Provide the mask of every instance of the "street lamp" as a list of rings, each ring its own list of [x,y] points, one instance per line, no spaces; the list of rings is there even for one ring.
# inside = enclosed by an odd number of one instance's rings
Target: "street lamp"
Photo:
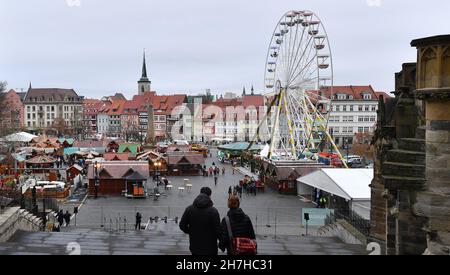
[[[349,147],[348,138],[345,138],[344,144],[346,151],[347,156],[347,160],[348,162],[349,152]]]
[[[95,198],[98,198],[98,188],[100,184],[100,178],[99,180],[98,169],[102,166],[96,161],[95,160],[94,167],[94,178]]]
[[[155,175],[157,183],[157,186],[159,186],[159,170],[158,168],[162,166],[162,163],[157,161],[157,162],[154,163],[155,169]]]

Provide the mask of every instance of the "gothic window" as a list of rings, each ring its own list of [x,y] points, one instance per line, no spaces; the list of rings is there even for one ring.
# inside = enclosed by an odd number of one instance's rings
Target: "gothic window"
[[[444,51],[442,61],[442,86],[445,87],[450,87],[450,47],[446,47],[448,48]]]
[[[436,53],[433,49],[429,48],[423,53],[422,58],[422,63],[421,67],[422,71],[421,77],[422,83],[422,87],[419,88],[433,87],[436,87],[437,85],[436,81],[437,77],[437,73],[436,69],[437,59]]]

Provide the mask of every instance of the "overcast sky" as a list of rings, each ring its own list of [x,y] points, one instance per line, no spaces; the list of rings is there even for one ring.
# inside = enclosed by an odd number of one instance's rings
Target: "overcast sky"
[[[231,91],[241,91],[244,85],[249,89],[252,84],[261,92],[264,85],[264,66],[268,45],[275,25],[286,11],[308,9],[317,13],[327,29],[333,53],[336,85],[354,85],[371,84],[377,90],[392,91],[394,87],[394,73],[401,70],[401,63],[415,61],[417,52],[408,44],[414,38],[450,33],[450,1],[442,0],[413,1],[409,0],[193,0],[129,0],[125,1],[103,0],[0,0],[0,80],[7,80],[10,88],[28,87],[29,80],[36,87],[74,88],[81,96],[98,97],[120,91],[130,98],[137,90],[137,81],[141,73],[143,47],[147,49],[149,78],[152,82],[152,88],[160,93],[186,93],[197,94],[210,87],[216,94]]]

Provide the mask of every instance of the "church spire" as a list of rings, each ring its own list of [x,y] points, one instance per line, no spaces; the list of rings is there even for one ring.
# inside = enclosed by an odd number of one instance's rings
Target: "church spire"
[[[243,96],[247,95],[246,94],[246,90],[244,85],[243,92]]]
[[[29,88],[28,90],[29,92],[32,88],[32,84],[30,80]]]
[[[144,49],[143,60],[142,76],[143,79],[147,78],[147,74],[146,61],[145,51]]]
[[[252,84],[251,91],[251,95],[254,95],[254,88]]]
[[[138,82],[138,88],[139,94],[143,94],[146,92],[151,92],[151,82],[148,78],[147,71],[146,63],[146,59],[145,48],[144,51],[143,56],[142,75],[139,81]]]

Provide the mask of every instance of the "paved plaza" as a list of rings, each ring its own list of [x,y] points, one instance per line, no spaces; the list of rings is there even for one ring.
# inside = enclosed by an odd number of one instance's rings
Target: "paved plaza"
[[[190,205],[199,193],[201,188],[207,186],[213,190],[212,199],[222,218],[227,212],[228,190],[230,186],[236,186],[244,176],[237,172],[233,175],[231,165],[221,163],[214,157],[206,159],[206,164],[208,168],[213,162],[220,167],[225,166],[226,170],[225,175],[220,175],[217,186],[215,186],[213,177],[194,176],[188,177],[168,177],[174,188],[156,201],[151,197],[144,199],[129,199],[118,196],[110,196],[100,197],[96,199],[90,198],[83,203],[77,216],[77,228],[96,228],[117,229],[125,227],[132,228],[134,224],[136,211],[143,214],[143,224],[148,221],[150,217],[166,217],[170,219],[181,218],[186,207]],[[256,196],[243,193],[240,207],[250,216],[258,234],[267,235],[300,235],[305,233],[301,225],[301,209],[307,207],[314,207],[309,203],[305,203],[295,196],[279,195],[276,191],[266,188],[264,193],[258,192]],[[193,186],[191,191],[185,190],[181,192],[177,188],[184,186],[186,178]],[[65,204],[62,209],[74,210],[72,204]],[[154,184],[148,187],[150,192]],[[162,192],[164,187],[159,187]]]

